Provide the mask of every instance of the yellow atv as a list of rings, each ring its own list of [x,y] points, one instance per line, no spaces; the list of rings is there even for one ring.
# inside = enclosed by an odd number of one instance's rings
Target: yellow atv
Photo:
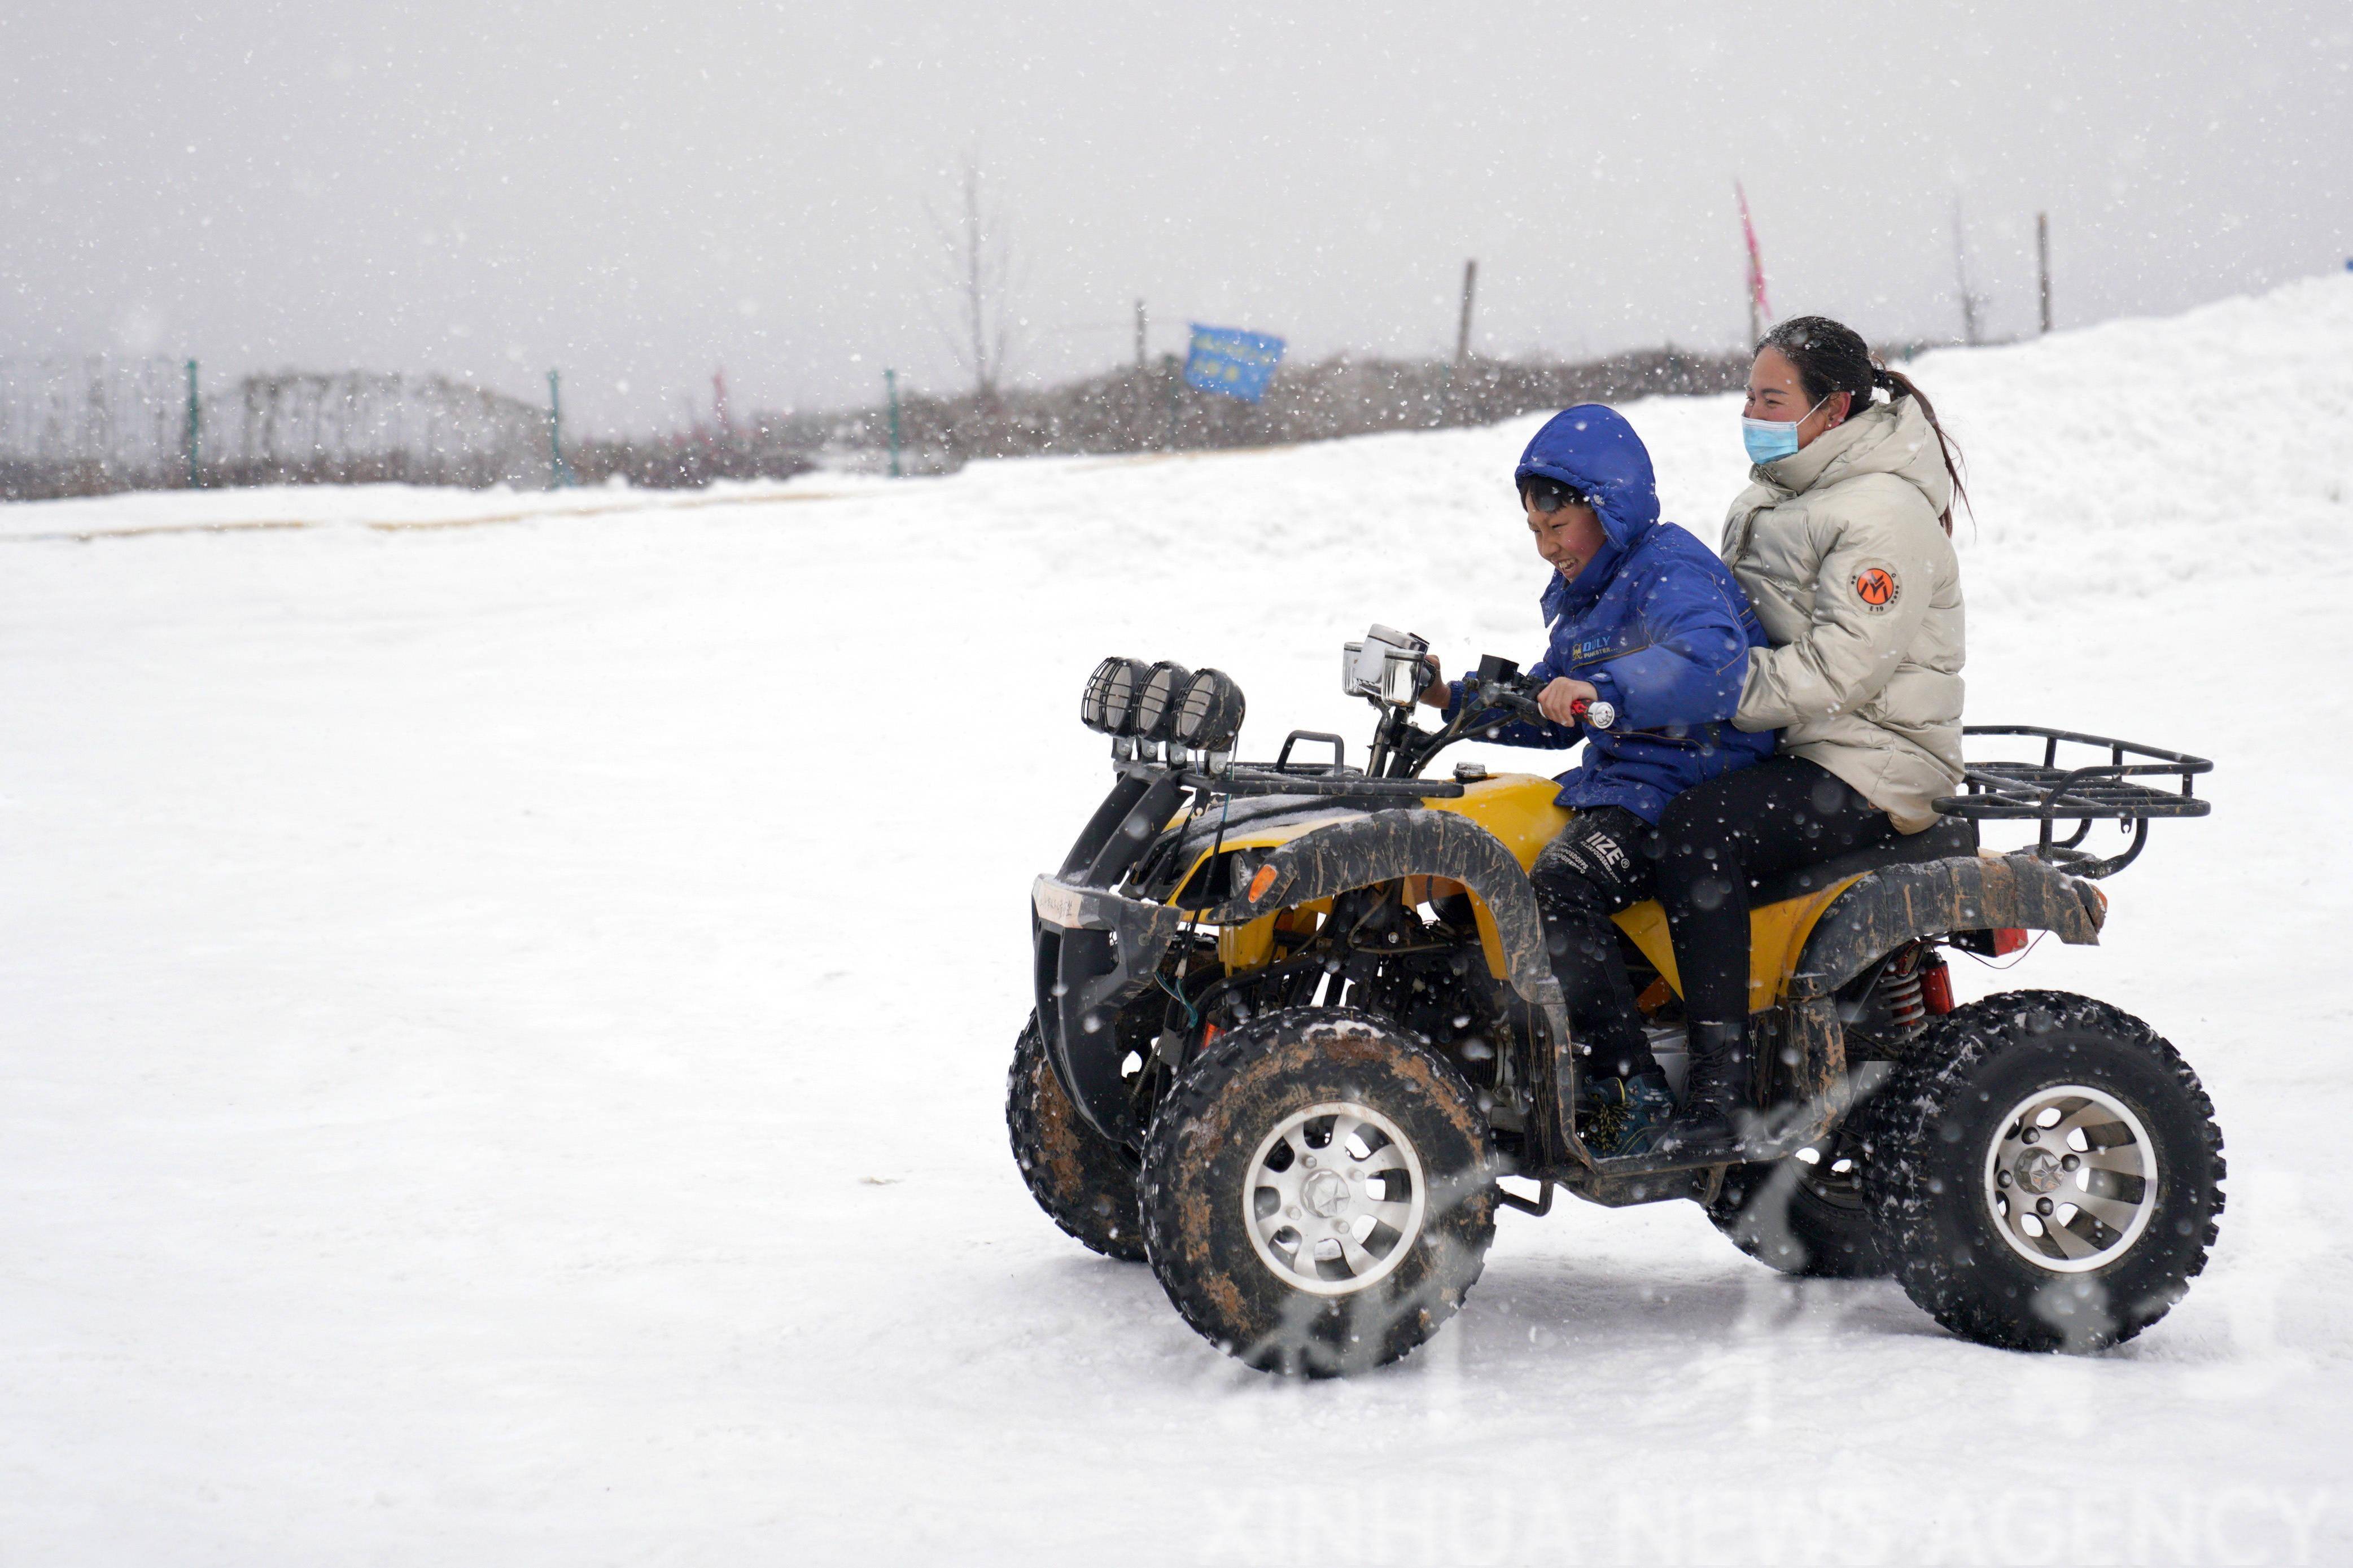
[[[1113,738],[1114,782],[1058,871],[1033,885],[1035,1013],[1017,1045],[1008,1095],[1012,1145],[1032,1194],[1064,1230],[1103,1254],[1149,1262],[1180,1314],[1206,1337],[1253,1366],[1303,1375],[1339,1374],[1404,1356],[1458,1309],[1481,1270],[1499,1204],[1542,1215],[1558,1187],[1608,1206],[1690,1198],[1747,1253],[1793,1274],[1897,1276],[1913,1300],[1958,1335],[2021,1349],[2092,1348],[2126,1339],[2162,1316],[2202,1267],[2221,1205],[2222,1143],[2197,1076],[2149,1026],[2094,999],[2022,990],[1954,1007],[1944,949],[2000,956],[2047,931],[2073,945],[2097,942],[2107,903],[2094,883],[2138,855],[2152,818],[2206,814],[2191,785],[2206,761],[2056,730],[1971,729],[1974,743],[2028,742],[2039,758],[1978,762],[1935,828],[1753,889],[1754,1127],[1736,1163],[1591,1155],[1589,1101],[1526,870],[1567,819],[1551,779],[1459,765],[1446,781],[1419,776],[1444,748],[1533,711],[1532,692],[1508,661],[1485,659],[1458,717],[1432,734],[1411,721],[1428,654],[1422,639],[1377,627],[1344,654],[1344,688],[1381,712],[1368,759],[1350,767],[1341,737],[1294,731],[1270,764],[1235,761],[1244,699],[1223,672],[1106,658],[1085,686],[1082,721]],[[1662,910],[1646,902],[1618,917],[1628,963],[1662,1065],[1679,1080],[1684,1058],[1677,973]],[[2035,821],[2038,841],[2018,853],[1979,849],[1976,825],[1989,817]],[[2123,852],[2101,858],[2084,846],[2096,823],[2131,830]]]

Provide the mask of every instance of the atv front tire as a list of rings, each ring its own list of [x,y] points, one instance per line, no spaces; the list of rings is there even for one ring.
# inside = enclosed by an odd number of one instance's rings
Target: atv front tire
[[[1092,1250],[1125,1261],[1143,1261],[1145,1255],[1139,1221],[1137,1174],[1127,1155],[1081,1119],[1048,1061],[1042,1035],[1034,1014],[1018,1037],[1008,1081],[1007,1121],[1014,1156],[1033,1199],[1060,1227]]]
[[[1479,1274],[1493,1234],[1495,1152],[1475,1091],[1454,1067],[1391,1021],[1352,1008],[1293,1008],[1268,1015],[1221,1037],[1181,1075],[1155,1117],[1144,1151],[1143,1205],[1148,1258],[1173,1303],[1196,1331],[1255,1369],[1320,1378],[1378,1366],[1409,1353],[1458,1310]]]
[[[2090,1351],[2126,1341],[2163,1317],[2201,1269],[2216,1236],[2225,1164],[2211,1101],[2196,1076],[2169,1044],[2140,1021],[2098,1001],[2061,992],[2000,993],[1953,1012],[1922,1040],[1873,1107],[1864,1166],[1866,1194],[1883,1223],[1906,1294],[1952,1332],[1989,1345],[2035,1351]]]

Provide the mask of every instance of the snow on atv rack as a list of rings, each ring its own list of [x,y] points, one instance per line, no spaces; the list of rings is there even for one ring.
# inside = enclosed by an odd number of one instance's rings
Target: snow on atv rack
[[[1219,795],[1237,796],[1295,795],[1406,801],[1459,797],[1464,793],[1462,784],[1413,778],[1376,778],[1346,764],[1345,740],[1333,732],[1293,730],[1271,763],[1229,763],[1223,767],[1184,771],[1180,782],[1207,798]],[[1334,751],[1329,763],[1293,762],[1292,750],[1301,740],[1329,743]]]
[[[2147,842],[2148,822],[2154,818],[2205,816],[2212,803],[2194,796],[2193,778],[2212,770],[2211,761],[2110,738],[2039,726],[1966,726],[1966,737],[2025,737],[2042,741],[2041,760],[1966,758],[1964,795],[1937,799],[1936,808],[1947,815],[1981,820],[2035,820],[2041,825],[2035,857],[2064,867],[2073,875],[2096,880],[2112,875],[2137,858]],[[2122,854],[2103,858],[2080,847],[2094,824],[2110,819],[2133,830],[2132,843]],[[2062,744],[2106,749],[2106,761],[2061,760]],[[2179,793],[2134,781],[2153,775],[2179,780]],[[2056,825],[2072,820],[2074,829],[2064,838],[2054,837]]]

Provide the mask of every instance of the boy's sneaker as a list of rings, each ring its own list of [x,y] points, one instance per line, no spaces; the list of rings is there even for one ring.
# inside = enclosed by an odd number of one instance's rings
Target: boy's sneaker
[[[1655,1069],[1627,1079],[1605,1076],[1588,1079],[1582,1093],[1585,1108],[1580,1134],[1594,1158],[1604,1159],[1649,1152],[1660,1130],[1672,1120],[1677,1107],[1663,1073]]]

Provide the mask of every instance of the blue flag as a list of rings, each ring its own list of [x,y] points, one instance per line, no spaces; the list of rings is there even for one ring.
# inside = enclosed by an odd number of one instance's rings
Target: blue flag
[[[1282,357],[1285,341],[1278,337],[1240,330],[1209,327],[1194,323],[1185,374],[1187,383],[1197,389],[1229,395],[1254,404],[1261,400]]]

